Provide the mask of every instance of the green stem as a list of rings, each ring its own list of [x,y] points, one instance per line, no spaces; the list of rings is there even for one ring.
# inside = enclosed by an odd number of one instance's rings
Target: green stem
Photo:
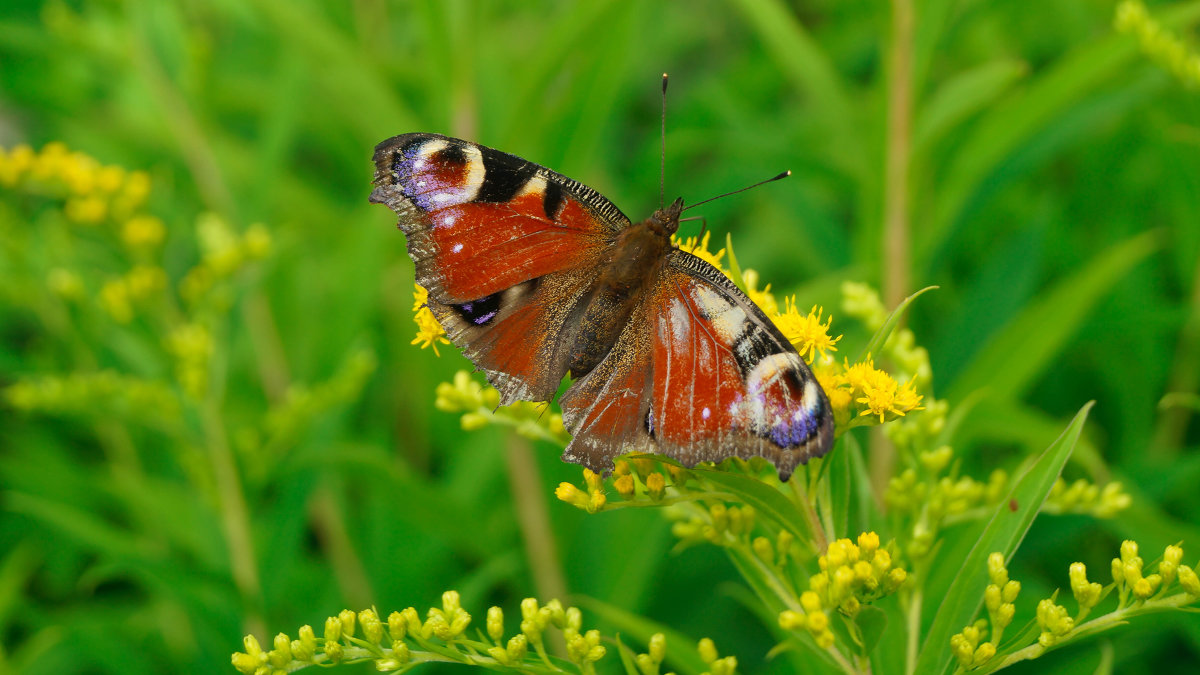
[[[535,591],[540,598],[567,600],[567,588],[544,498],[544,486],[529,440],[509,433],[506,454],[511,490],[517,517],[525,544]],[[558,633],[551,633],[550,638],[551,648],[557,656],[566,657],[566,640]]]
[[[886,158],[884,182],[883,294],[886,306],[895,307],[903,301],[911,284],[911,254],[909,204],[913,93],[912,73],[914,19],[914,0],[892,0],[892,30],[889,57]],[[894,471],[896,449],[880,433],[873,433],[870,451],[870,478],[875,493],[882,495]]]

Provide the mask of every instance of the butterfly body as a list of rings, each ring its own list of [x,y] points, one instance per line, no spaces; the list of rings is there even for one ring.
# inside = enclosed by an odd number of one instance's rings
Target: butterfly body
[[[716,268],[670,244],[684,206],[680,199],[635,224],[599,193],[559,173],[484,146],[433,134],[407,134],[383,141],[375,150],[375,190],[370,199],[396,210],[416,269],[417,282],[429,291],[429,308],[452,340],[486,374],[504,402],[553,400],[563,376],[570,375],[573,382],[561,399],[565,425],[574,437],[563,457],[600,472],[610,470],[614,456],[635,451],[666,453],[687,466],[732,457],[766,456],[786,480],[796,465],[828,451],[834,435],[827,397],[794,349],[759,309]]]

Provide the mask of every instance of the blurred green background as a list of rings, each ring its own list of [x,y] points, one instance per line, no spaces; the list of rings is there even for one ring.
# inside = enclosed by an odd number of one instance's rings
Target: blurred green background
[[[774,639],[745,606],[731,566],[716,548],[673,551],[668,521],[648,510],[589,516],[553,499],[553,485],[580,478],[550,444],[535,447],[541,485],[512,487],[513,441],[500,431],[462,432],[457,417],[433,409],[435,386],[469,364],[450,346],[434,354],[412,345],[412,268],[391,212],[367,205],[374,143],[397,133],[426,130],[468,138],[549,166],[602,191],[635,220],[647,216],[659,200],[659,74],[670,72],[665,193],[694,202],[791,168],[794,177],[702,208],[717,241],[732,233],[739,261],[805,307],[820,302],[837,317],[840,281],[868,280],[893,300],[929,284],[941,287],[916,302],[909,323],[932,356],[937,397],[972,401],[955,445],[976,476],[1045,447],[1086,400],[1097,401],[1070,476],[1123,480],[1135,506],[1114,520],[1041,517],[1013,562],[1012,575],[1042,595],[1064,585],[1070,561],[1105,571],[1121,539],[1136,536],[1147,552],[1183,539],[1189,563],[1200,549],[1200,427],[1187,403],[1160,410],[1165,392],[1197,392],[1200,352],[1200,78],[1115,28],[1111,2],[916,2],[910,50],[894,37],[892,3],[835,1],[541,2],[244,0],[49,2],[6,0],[0,12],[0,147],[60,141],[105,163],[149,171],[153,187],[147,209],[168,225],[160,263],[174,284],[202,257],[194,229],[201,214],[214,213],[236,233],[263,222],[273,240],[271,256],[234,282],[215,337],[212,405],[187,412],[178,434],[98,409],[57,414],[0,407],[0,670],[35,673],[225,672],[246,631],[264,638],[349,608],[426,608],[452,587],[475,614],[543,591],[526,552],[530,539],[554,545],[568,591],[646,616],[693,638],[709,636],[753,673],[784,668],[764,658]],[[127,270],[117,247],[88,231],[73,245],[34,203],[5,187],[0,266],[0,387],[32,377],[107,369],[172,383],[173,364],[153,316],[115,324],[91,300],[72,307],[67,328],[45,323],[50,270],[74,265],[93,298],[99,281]],[[1182,614],[1140,622],[1111,636],[1117,672],[1157,672],[1200,659],[1200,621]],[[1023,672],[1093,672],[1099,660],[1093,641],[1026,665]],[[1193,46],[1200,2],[1149,4],[1154,19]],[[552,526],[532,533],[516,511],[513,489],[546,507]],[[888,90],[897,53],[911,62],[911,80]],[[910,175],[888,178],[888,151]],[[898,230],[884,226],[898,203]]]

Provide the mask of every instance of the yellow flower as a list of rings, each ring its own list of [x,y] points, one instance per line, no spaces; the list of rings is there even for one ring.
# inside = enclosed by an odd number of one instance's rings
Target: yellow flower
[[[798,352],[807,362],[812,363],[818,354],[823,356],[829,351],[836,351],[836,344],[843,336],[831,337],[828,332],[832,321],[832,316],[828,317],[822,322],[823,309],[815,305],[807,315],[801,315],[797,310],[794,296],[785,301],[785,312],[775,315],[771,318],[784,335],[796,348]]]
[[[771,286],[769,283],[761,290],[757,289],[757,285],[759,281],[759,276],[756,270],[750,269],[743,270],[743,281],[746,287],[747,294],[754,303],[760,307],[767,316],[773,316],[779,313],[778,305],[774,296],[770,291]]]
[[[108,212],[108,205],[102,198],[91,196],[69,199],[64,208],[67,217],[72,221],[83,224],[95,224],[103,221]]]
[[[160,219],[154,216],[140,215],[129,219],[123,224],[121,231],[121,237],[124,243],[131,248],[147,248],[156,246],[162,242],[165,236],[165,227]]]
[[[420,344],[422,349],[426,347],[432,347],[435,353],[440,355],[437,348],[438,343],[451,344],[445,336],[445,332],[443,328],[433,315],[427,306],[428,298],[428,291],[419,285],[414,284],[414,320],[418,328],[416,336],[410,344]]]
[[[702,259],[715,267],[729,278],[730,272],[723,267],[722,260],[726,253],[724,247],[713,254],[708,249],[711,232],[706,232],[702,238],[692,237],[681,239],[674,235],[672,237],[672,244],[681,250],[692,254]]]

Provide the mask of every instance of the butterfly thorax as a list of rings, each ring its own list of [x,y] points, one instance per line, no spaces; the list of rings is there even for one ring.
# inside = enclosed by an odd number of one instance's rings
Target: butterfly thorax
[[[656,279],[671,247],[670,237],[678,229],[682,203],[681,198],[665,209],[658,210],[649,218],[625,228],[617,236],[602,271],[600,280],[586,305],[572,351],[570,370],[572,377],[578,378],[589,372],[610,352],[630,318],[631,313],[652,280]]]

